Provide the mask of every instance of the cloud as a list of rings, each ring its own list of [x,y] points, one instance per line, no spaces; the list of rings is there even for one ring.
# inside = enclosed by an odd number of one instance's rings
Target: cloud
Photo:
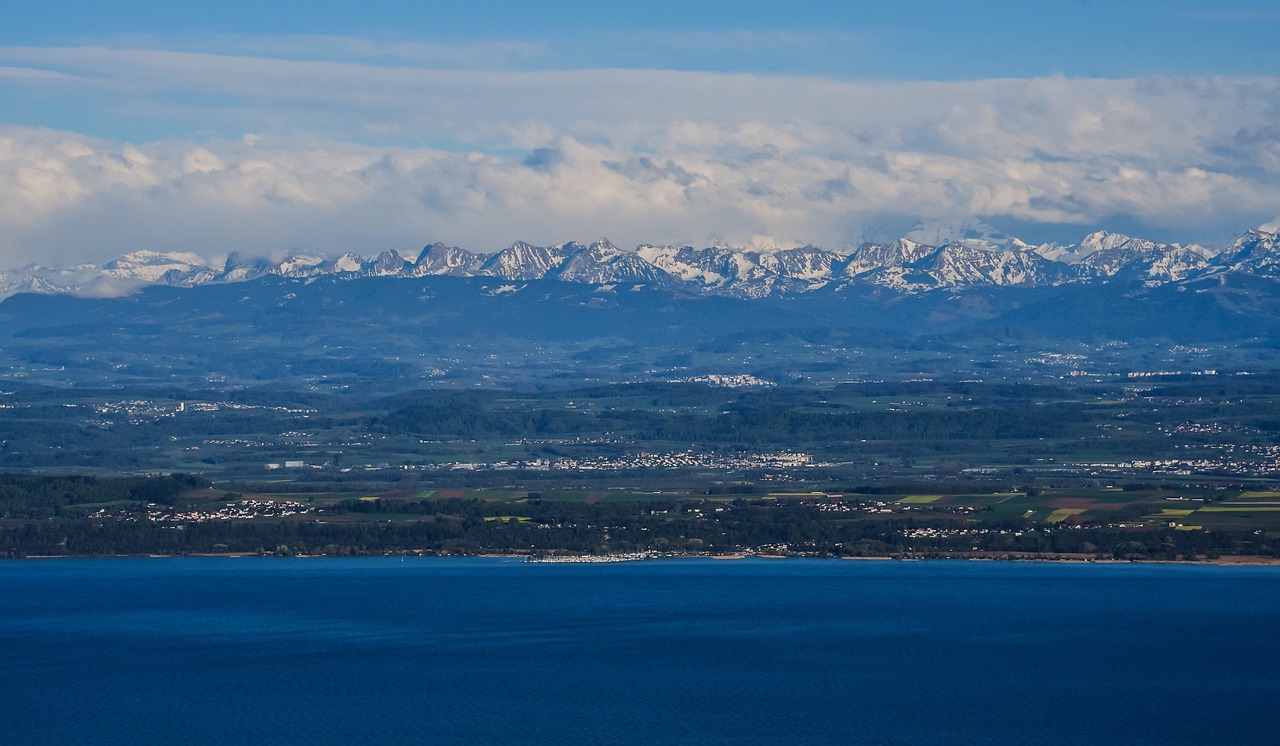
[[[519,132],[549,124],[556,135],[634,137],[664,133],[670,121],[711,122],[719,126],[787,123],[803,132],[831,135],[840,126],[848,147],[858,137],[912,137],[917,145],[976,151],[1019,144],[1050,152],[1059,149],[1141,152],[1171,142],[1182,148],[1203,129],[1277,110],[1277,80],[1170,79],[1088,80],[1053,78],[934,83],[873,83],[810,77],[636,69],[591,69],[520,72],[429,68],[142,49],[0,47],[0,58],[62,76],[56,92],[80,98],[87,109],[129,104],[193,130],[230,126],[287,135],[302,131],[346,139],[375,131],[384,139],[447,138],[471,142],[512,139]]]
[[[0,66],[0,79],[7,79],[15,81],[29,81],[46,82],[66,79],[70,76],[52,71],[21,67],[10,67]]]
[[[1066,224],[1088,229],[1117,216],[1188,241],[1237,232],[1271,219],[1280,200],[1280,80],[1269,78],[1012,79],[957,82],[880,83],[809,77],[634,69],[546,71],[458,70],[138,49],[0,48],[0,61],[46,77],[0,76],[0,89],[78,101],[85,122],[130,116],[168,133],[151,139],[92,136],[90,124],[59,130],[11,125],[0,129],[0,265],[101,258],[137,248],[269,252],[295,247],[321,252],[395,248],[407,253],[434,239],[491,251],[519,238],[545,243],[607,235],[618,241],[846,244],[874,225],[931,218]]]

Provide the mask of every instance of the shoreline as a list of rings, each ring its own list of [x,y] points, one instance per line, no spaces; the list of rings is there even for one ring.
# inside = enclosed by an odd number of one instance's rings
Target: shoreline
[[[1236,555],[1207,559],[1186,560],[1128,559],[1100,559],[1092,556],[1072,555],[1017,555],[991,556],[979,554],[961,554],[928,557],[912,556],[860,556],[820,557],[771,554],[737,553],[666,555],[635,553],[612,555],[560,555],[538,558],[528,554],[487,553],[472,555],[436,555],[410,552],[406,553],[339,557],[330,555],[300,555],[280,556],[250,552],[196,553],[182,555],[149,554],[105,555],[39,555],[5,558],[10,561],[36,560],[109,559],[190,559],[243,558],[278,559],[309,559],[324,558],[357,560],[375,558],[490,559],[515,559],[534,564],[601,564],[672,559],[680,560],[699,559],[714,561],[731,561],[751,558],[769,560],[817,560],[891,562],[952,562],[956,561],[1006,563],[1046,562],[1064,564],[1097,564],[1101,565],[1152,564],[1233,567],[1259,567],[1280,566],[1280,558],[1254,555]]]

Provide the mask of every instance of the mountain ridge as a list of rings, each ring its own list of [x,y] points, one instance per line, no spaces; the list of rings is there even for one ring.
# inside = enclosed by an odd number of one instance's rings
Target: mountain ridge
[[[389,277],[420,278],[429,276],[484,277],[515,283],[544,279],[599,286],[625,285],[646,286],[690,294],[753,298],[794,295],[831,287],[867,284],[905,295],[981,287],[1039,287],[1124,281],[1156,286],[1236,272],[1280,280],[1280,241],[1277,234],[1253,228],[1217,253],[1196,244],[1165,243],[1097,230],[1074,245],[1044,244],[1034,247],[1015,238],[960,238],[934,245],[904,237],[888,243],[864,243],[851,250],[828,250],[809,245],[772,251],[725,247],[659,246],[644,244],[625,251],[603,238],[586,245],[574,241],[546,247],[519,241],[493,253],[478,253],[437,242],[428,245],[412,260],[391,249],[369,257],[347,252],[335,258],[294,253],[278,261],[245,257],[234,251],[218,266],[194,252],[134,251],[98,265],[84,264],[64,269],[35,265],[0,273],[0,298],[25,292],[103,296],[126,294],[148,285],[188,286],[242,282],[269,275],[293,279]]]

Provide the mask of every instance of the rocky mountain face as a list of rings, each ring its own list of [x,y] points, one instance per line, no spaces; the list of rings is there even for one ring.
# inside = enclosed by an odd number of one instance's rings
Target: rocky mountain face
[[[1207,270],[1215,253],[1197,245],[1163,244],[1140,238],[1132,238],[1118,234],[1095,233],[1085,238],[1081,246],[1083,256],[1074,263],[1082,276],[1088,278],[1111,278],[1148,281],[1157,283],[1182,280]]]
[[[266,276],[300,279],[384,277],[415,278],[438,276],[493,278],[506,284],[546,280],[601,286],[625,285],[661,288],[693,295],[719,295],[738,298],[782,297],[831,289],[858,287],[907,295],[968,288],[1034,288],[1119,282],[1157,286],[1206,278],[1246,275],[1280,279],[1280,241],[1275,233],[1253,229],[1219,252],[1195,245],[1170,244],[1099,231],[1072,245],[1044,244],[1034,247],[1010,237],[972,236],[933,245],[905,237],[888,243],[865,243],[852,250],[827,250],[811,246],[774,251],[641,245],[631,252],[602,239],[586,245],[575,242],[545,247],[519,241],[495,253],[475,253],[441,243],[430,244],[412,261],[391,249],[369,258],[350,252],[334,258],[294,254],[278,261],[232,254],[216,266],[195,253],[136,251],[100,264],[57,269],[34,266],[0,273],[0,298],[23,292],[118,295],[145,285],[189,286],[247,281]]]
[[[474,275],[489,257],[489,255],[476,255],[456,247],[437,242],[426,247],[408,269],[407,274],[412,277],[422,277],[431,275],[458,276],[467,276]]]
[[[1234,271],[1270,277],[1280,277],[1280,235],[1259,230],[1251,230],[1227,247],[1218,257],[1217,265]]]

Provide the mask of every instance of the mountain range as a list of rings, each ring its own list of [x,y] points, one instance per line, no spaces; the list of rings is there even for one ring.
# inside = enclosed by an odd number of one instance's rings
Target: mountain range
[[[915,236],[839,252],[804,246],[775,251],[647,245],[624,251],[606,241],[539,246],[521,242],[487,255],[433,243],[411,261],[390,250],[371,258],[294,256],[277,261],[233,255],[215,264],[191,253],[136,252],[104,263],[63,270],[29,268],[0,277],[11,296],[0,302],[0,366],[10,382],[109,387],[128,382],[186,386],[295,385],[393,391],[444,379],[451,385],[556,386],[568,381],[638,381],[714,374],[749,375],[768,381],[833,381],[948,376],[965,379],[1163,370],[1266,370],[1280,365],[1280,236],[1255,229],[1218,251],[1095,232],[1077,244],[1027,247],[982,236],[930,244]]]
[[[603,238],[588,245],[575,242],[540,247],[521,241],[493,253],[475,253],[441,243],[430,244],[411,260],[390,249],[370,258],[347,252],[335,258],[295,254],[278,261],[232,254],[218,264],[190,252],[136,251],[98,265],[88,264],[56,269],[34,265],[0,273],[0,298],[26,292],[102,296],[123,295],[145,285],[193,286],[247,281],[269,276],[298,279],[387,277],[418,278],[433,276],[493,278],[518,289],[517,283],[548,280],[599,286],[643,286],[699,296],[708,295],[741,298],[786,297],[824,290],[838,292],[851,288],[882,290],[901,295],[917,295],[943,290],[1008,287],[1029,288],[1124,282],[1150,287],[1244,274],[1280,280],[1280,240],[1276,233],[1252,229],[1218,251],[1193,244],[1165,243],[1099,230],[1073,245],[1043,244],[1034,246],[1007,236],[974,235],[933,245],[905,237],[888,243],[865,243],[851,250],[827,250],[811,246],[765,251],[738,248],[641,245],[629,252]]]

